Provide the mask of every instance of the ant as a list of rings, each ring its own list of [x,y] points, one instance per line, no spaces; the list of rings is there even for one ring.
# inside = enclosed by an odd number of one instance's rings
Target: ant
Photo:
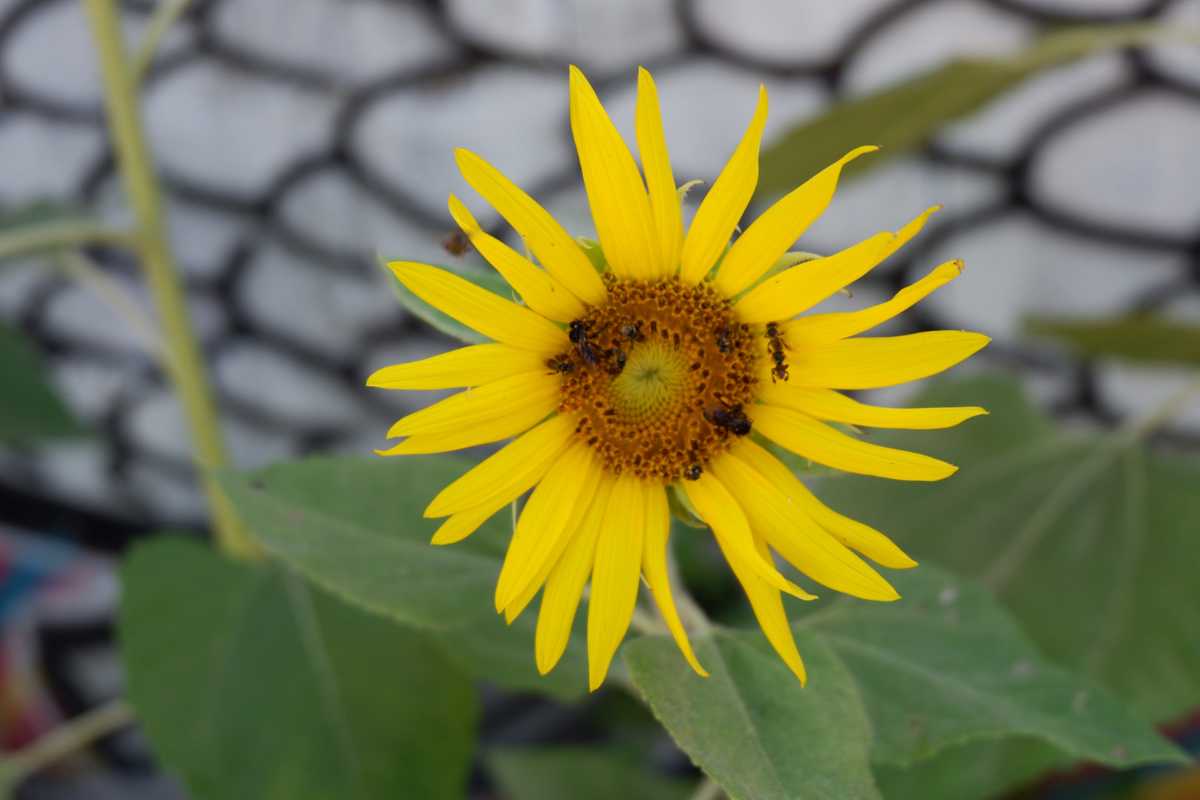
[[[606,356],[612,356],[613,360],[606,368],[607,372],[612,375],[617,375],[622,372],[626,364],[627,357],[624,351],[618,348],[606,352]]]
[[[719,352],[724,353],[728,353],[732,350],[731,333],[729,326],[725,325],[716,331],[716,342]]]
[[[745,436],[751,432],[751,422],[746,416],[741,405],[738,404],[728,408],[722,408],[709,412],[705,411],[705,417],[709,422],[738,436]]]
[[[597,353],[588,341],[587,324],[581,320],[572,320],[569,325],[569,339],[575,346],[582,360],[589,365],[595,365],[599,360]]]
[[[621,334],[626,338],[632,341],[642,341],[644,337],[640,330],[641,326],[641,321],[636,321],[632,323],[627,323],[621,326]]]
[[[568,354],[558,354],[546,360],[545,365],[551,369],[552,373],[567,374],[572,373],[575,367]]]
[[[450,254],[456,257],[460,257],[466,252],[470,245],[469,237],[461,231],[455,231],[446,235],[442,241],[443,248]]]
[[[692,464],[685,470],[684,477],[693,481],[698,480],[702,474],[702,467],[698,464]]]
[[[771,372],[773,383],[779,380],[787,381],[789,377],[788,367],[785,360],[784,351],[787,346],[780,332],[778,322],[768,322],[766,326],[766,335],[769,341],[768,348],[774,362],[774,366]]]

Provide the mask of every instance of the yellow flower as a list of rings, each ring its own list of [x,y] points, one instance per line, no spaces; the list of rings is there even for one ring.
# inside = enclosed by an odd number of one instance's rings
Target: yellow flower
[[[977,333],[942,331],[866,339],[855,336],[902,312],[961,273],[961,262],[945,263],[888,301],[860,311],[797,316],[867,273],[919,232],[933,208],[894,232],[882,232],[833,255],[771,272],[830,201],[843,166],[875,147],[858,147],[777,202],[735,239],[736,228],[754,192],[768,99],[764,88],[747,132],[700,205],[685,236],[653,80],[644,69],[639,74],[636,120],[640,170],[581,71],[570,69],[570,121],[606,270],[598,272],[578,242],[535,201],[474,152],[455,152],[464,178],[520,234],[540,266],[481,229],[464,204],[451,195],[449,211],[475,247],[524,301],[512,302],[438,268],[408,261],[389,264],[399,280],[419,298],[494,341],[379,370],[367,381],[370,386],[409,390],[469,388],[397,421],[388,436],[406,438],[383,455],[435,453],[516,438],[444,489],[428,506],[425,516],[446,519],[432,539],[436,545],[462,541],[494,514],[532,488],[514,531],[496,588],[495,606],[510,622],[542,591],[535,646],[537,669],[546,674],[562,656],[585,585],[590,581],[587,635],[591,689],[600,686],[631,621],[643,577],[667,626],[691,667],[704,676],[676,609],[668,580],[669,491],[677,493],[712,530],[770,642],[802,683],[805,675],[780,595],[815,597],[776,570],[775,553],[815,582],[859,598],[897,600],[896,590],[856,552],[887,568],[902,569],[916,564],[884,535],[825,506],[762,443],[763,438],[819,464],[850,472],[902,480],[939,481],[957,468],[935,458],[867,443],[830,425],[923,429],[947,428],[984,412],[981,408],[881,408],[862,404],[837,391],[890,386],[939,373],[977,352],[989,339]]]

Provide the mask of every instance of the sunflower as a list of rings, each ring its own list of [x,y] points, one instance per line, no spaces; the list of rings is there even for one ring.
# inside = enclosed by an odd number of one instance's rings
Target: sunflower
[[[858,335],[905,310],[961,273],[961,262],[949,261],[881,304],[856,311],[800,315],[862,276],[918,234],[935,207],[895,231],[880,232],[835,254],[799,263],[787,251],[830,202],[843,167],[876,147],[854,149],[778,201],[735,238],[755,188],[768,97],[763,87],[747,131],[684,231],[680,197],[666,147],[655,85],[648,71],[639,70],[635,125],[641,171],[582,72],[570,68],[570,122],[602,257],[594,259],[545,209],[478,155],[459,148],[455,159],[465,179],[525,241],[528,258],[484,230],[457,196],[449,197],[449,211],[476,250],[505,278],[522,302],[510,301],[435,266],[409,262],[388,264],[401,283],[424,301],[493,341],[376,371],[367,385],[404,390],[467,389],[396,421],[388,437],[405,437],[382,456],[444,452],[515,438],[438,493],[425,516],[444,519],[432,543],[457,543],[532,488],[518,518],[496,586],[495,607],[511,623],[541,591],[534,655],[540,673],[551,671],[564,651],[583,593],[590,580],[587,626],[590,688],[601,685],[634,614],[640,580],[644,578],[666,626],[691,668],[703,675],[672,596],[667,557],[671,500],[706,523],[744,590],[766,637],[802,683],[806,673],[790,630],[781,594],[808,600],[815,597],[776,569],[776,554],[814,582],[859,598],[889,602],[899,595],[864,557],[885,568],[904,569],[916,564],[882,533],[824,506],[771,451],[771,444],[833,469],[899,480],[936,481],[957,469],[935,458],[867,443],[853,435],[857,427],[943,429],[985,412],[982,408],[883,408],[863,404],[838,391],[885,387],[939,373],[977,352],[989,339],[975,332],[939,331],[861,339]]]

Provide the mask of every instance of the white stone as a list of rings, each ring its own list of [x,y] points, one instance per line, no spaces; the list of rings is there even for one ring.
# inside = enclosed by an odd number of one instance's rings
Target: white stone
[[[139,447],[165,458],[187,462],[194,457],[187,422],[176,395],[171,391],[160,389],[148,394],[123,420],[126,432]],[[222,425],[232,462],[243,468],[253,468],[294,455],[296,447],[290,437],[260,429],[232,419],[224,419]]]
[[[40,291],[57,274],[50,265],[38,258],[7,262],[0,265],[0,319],[11,320],[17,317],[36,293]]]
[[[1153,412],[1195,380],[1195,372],[1181,366],[1135,364],[1118,360],[1103,362],[1098,374],[1100,391],[1111,407],[1122,414],[1136,417],[1145,415]],[[1200,403],[1194,400],[1181,408],[1168,427],[1172,429],[1194,433],[1200,432]]]
[[[49,123],[7,110],[3,112],[4,122],[0,127],[0,202],[13,206],[41,199],[69,199],[81,182],[85,172],[102,155],[103,137],[98,129]]]
[[[572,157],[566,133],[567,87],[565,76],[513,65],[490,65],[440,84],[406,88],[385,96],[365,111],[354,133],[354,141],[372,171],[404,190],[433,215],[450,223],[445,199],[453,191],[470,204],[483,224],[491,224],[496,218],[460,176],[454,160],[455,147],[471,149],[528,191],[566,166]]]
[[[709,183],[717,176],[743,135],[754,113],[760,84],[766,84],[770,99],[770,112],[764,134],[767,143],[822,108],[827,97],[816,81],[764,77],[756,73],[728,66],[712,59],[695,59],[677,67],[658,70],[655,74],[667,142],[677,183],[699,178]],[[613,91],[612,101],[606,100],[606,106],[628,145],[636,150],[634,119],[636,103],[636,83],[632,80]],[[699,200],[707,186],[699,186],[693,192]]]
[[[119,364],[101,363],[81,357],[61,356],[54,360],[51,372],[55,386],[64,402],[84,421],[99,419],[110,411],[114,402],[130,384],[136,385],[145,367],[145,360],[134,358]]]
[[[376,0],[238,0],[218,4],[213,22],[217,35],[244,50],[301,69],[318,70],[344,83],[357,83],[399,70],[428,66],[455,56],[457,47],[436,28],[428,12],[416,3],[380,2]]]
[[[70,1],[47,3],[26,16],[6,41],[3,56],[6,72],[20,88],[42,97],[79,106],[100,106],[101,96],[98,57],[92,43],[92,34],[82,3]],[[127,48],[136,48],[145,30],[146,18],[136,15],[127,15],[121,20]],[[159,53],[164,54],[176,51],[190,39],[186,24],[176,24],[160,42]]]
[[[164,168],[196,184],[245,197],[253,197],[266,190],[274,177],[291,161],[328,145],[337,98],[249,75],[207,62],[196,62],[175,71],[151,87],[145,101],[146,124],[151,143]]]
[[[979,209],[1002,201],[1006,187],[1002,181],[990,175],[965,169],[926,163],[915,158],[907,157],[894,160],[866,173],[851,177],[840,184],[830,205],[799,242],[798,249],[827,254],[838,251],[882,230],[895,230],[930,206],[941,204],[944,208],[927,222],[926,235],[949,219],[966,215]],[[921,242],[919,236],[895,257],[902,258]],[[868,153],[863,160],[877,157]]]
[[[369,328],[399,319],[402,315],[399,305],[382,272],[374,270],[367,279],[330,267],[318,267],[305,259],[277,246],[267,245],[257,253],[238,283],[237,289],[241,305],[249,309],[257,324],[332,357],[337,357],[349,351]]]
[[[110,511],[119,507],[123,500],[113,478],[109,463],[110,453],[103,443],[95,441],[73,441],[40,446],[34,461],[34,487],[40,493],[65,499],[73,504],[87,508]]]
[[[993,10],[981,3],[968,0],[940,0],[904,14],[871,40],[850,64],[846,77],[846,87],[851,94],[861,94],[880,89],[936,68],[957,57],[1009,56],[1031,40],[1033,31],[1030,23],[1017,17]]]
[[[1119,86],[1129,77],[1125,60],[1118,54],[1113,53],[1082,60],[1036,76],[1003,95],[965,120],[949,125],[938,138],[951,149],[1001,159],[1014,159],[1023,151],[1030,137],[1043,122],[1068,105]]]
[[[136,462],[128,470],[127,484],[130,490],[150,511],[156,518],[193,523],[208,519],[207,503],[197,484],[172,473],[168,473],[154,465]]]
[[[433,230],[415,225],[405,217],[395,214],[348,178],[345,172],[332,168],[313,173],[290,188],[282,200],[280,214],[287,225],[303,235],[332,250],[359,253],[373,260],[376,254],[389,258],[438,263],[450,258],[442,246],[443,239],[454,227],[447,213],[445,230]]]
[[[1179,42],[1163,44],[1147,49],[1148,56],[1154,64],[1175,79],[1196,89],[1200,89],[1200,45],[1193,41],[1189,43]],[[1195,0],[1188,0],[1184,2],[1175,2],[1158,20],[1159,24],[1177,30],[1186,30],[1195,31],[1200,29],[1200,3]]]
[[[483,47],[522,57],[572,62],[597,75],[631,68],[640,62],[650,61],[681,49],[684,41],[671,0],[610,0],[602,3],[583,0],[448,0],[447,11],[451,23],[469,39]],[[565,87],[566,69],[559,76]]]
[[[1015,214],[944,241],[930,257],[930,266],[952,258],[962,258],[967,265],[962,276],[924,301],[954,328],[977,330],[996,337],[1011,339],[1020,335],[1025,315],[1052,315],[1056,317],[1100,317],[1122,313],[1141,292],[1180,276],[1183,267],[1180,256],[1117,247],[1053,230],[1024,216]]]
[[[367,389],[350,388],[267,345],[240,340],[227,348],[218,356],[215,371],[219,384],[232,396],[279,418],[284,422],[300,426],[352,426],[364,423],[363,405],[356,393]]]
[[[1033,193],[1047,202],[1103,224],[1130,226],[1166,235],[1191,235],[1200,216],[1200,158],[1195,157],[1200,135],[1200,109],[1171,94],[1149,92],[1086,119],[1062,132],[1036,154]]]
[[[734,7],[726,0],[697,0],[693,3],[695,18],[707,37],[717,43],[758,59],[768,60],[783,64],[824,62],[834,59],[841,51],[851,33],[867,20],[887,7],[885,0],[840,0],[834,3],[796,2],[792,0],[745,0]]]

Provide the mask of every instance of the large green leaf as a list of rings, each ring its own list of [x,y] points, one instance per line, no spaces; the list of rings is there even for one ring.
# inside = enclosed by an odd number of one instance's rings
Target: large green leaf
[[[1048,662],[985,590],[926,565],[894,577],[904,599],[890,605],[844,600],[796,623],[797,640],[810,671],[809,686],[803,689],[756,635],[718,632],[701,638],[700,661],[713,673],[709,680],[682,674],[679,656],[666,638],[637,639],[626,646],[625,655],[633,680],[680,745],[736,798],[874,797],[866,764],[907,765],[966,742],[1016,737],[1039,739],[1052,760],[1066,756],[1118,766],[1179,761],[1186,757],[1104,688]]]
[[[0,384],[4,385],[0,393],[0,442],[28,442],[43,439],[73,436],[81,433],[81,427],[50,386],[37,356],[24,337],[10,327],[0,324]]]
[[[887,800],[994,800],[1008,789],[1028,784],[1047,772],[1064,766],[1069,761],[1058,751],[1041,741],[1025,737],[1014,737],[1001,740],[976,740],[946,749],[927,759],[906,767],[876,765],[876,778]]]
[[[509,800],[658,800],[685,800],[690,794],[688,783],[652,773],[618,754],[594,748],[572,747],[556,747],[543,749],[505,749],[492,752],[487,759],[490,770]]]
[[[974,739],[1025,736],[1037,738],[1074,757],[1120,766],[1178,760],[1181,754],[1106,689],[1048,662],[993,598],[980,587],[927,565],[891,576],[903,599],[890,604],[870,604],[848,599],[802,621],[802,625],[819,632],[852,673],[873,729],[871,757],[875,763],[908,764],[927,757],[949,746]]]
[[[927,142],[944,124],[967,116],[1039,72],[1106,49],[1181,36],[1179,31],[1162,26],[1134,24],[1125,26],[1108,25],[1061,30],[1048,35],[1025,51],[1010,57],[956,59],[935,70],[869,95],[841,102],[820,117],[793,128],[763,151],[758,193],[769,196],[789,191],[857,145],[876,144],[882,151],[853,163],[847,172],[868,170]]]
[[[129,678],[129,695],[161,759],[184,778],[195,799],[255,798],[284,800],[399,797],[462,798],[472,753],[478,712],[476,693],[469,679],[452,665],[429,637],[369,615],[311,587],[279,566],[235,564],[190,541],[158,538],[139,546],[123,565],[120,638]]]
[[[516,688],[537,689],[571,697],[587,685],[581,647],[576,640],[554,672],[543,678],[535,671],[533,643],[534,615],[526,613],[508,628],[494,610],[493,592],[509,530],[507,513],[501,513],[468,540],[445,548],[428,544],[437,522],[422,517],[422,510],[439,489],[471,466],[461,459],[437,456],[396,459],[331,458],[281,464],[251,475],[229,473],[220,481],[255,537],[272,553],[322,586],[345,599],[406,624],[431,632],[448,645],[449,655],[476,675]]]
[[[387,266],[389,260],[379,256],[377,261],[404,308],[433,328],[453,338],[468,344],[484,343],[491,340],[421,300],[399,281]],[[517,299],[512,289],[498,273],[489,268],[472,264],[463,263],[434,265],[506,299]]]
[[[1149,315],[1137,315],[1110,319],[1075,320],[1038,317],[1027,320],[1025,326],[1029,333],[1062,341],[1082,354],[1101,357],[1114,357],[1137,361],[1177,363],[1200,365],[1200,326],[1177,322]]]
[[[798,639],[808,667],[810,687],[805,690],[759,635],[718,629],[694,638],[697,655],[711,675],[701,679],[685,667],[673,642],[668,637],[643,637],[625,644],[624,655],[633,679],[659,719],[698,766],[720,783],[734,800],[806,800],[810,798],[849,800],[880,797],[869,768],[870,724],[850,673],[819,635],[800,630]]]
[[[1058,435],[1009,380],[984,378],[953,384],[937,384],[914,404],[980,404],[992,412],[951,431],[877,433],[872,441],[930,452],[960,465],[961,471],[945,482],[925,485],[846,477],[824,481],[816,488],[834,507],[885,530],[918,560],[933,559],[961,574],[978,576],[997,593],[1037,644],[1057,662],[1095,676],[1154,720],[1167,720],[1195,706],[1200,694],[1200,592],[1196,592],[1200,544],[1195,532],[1200,513],[1200,466],[1195,458],[1149,453],[1131,435]]]

